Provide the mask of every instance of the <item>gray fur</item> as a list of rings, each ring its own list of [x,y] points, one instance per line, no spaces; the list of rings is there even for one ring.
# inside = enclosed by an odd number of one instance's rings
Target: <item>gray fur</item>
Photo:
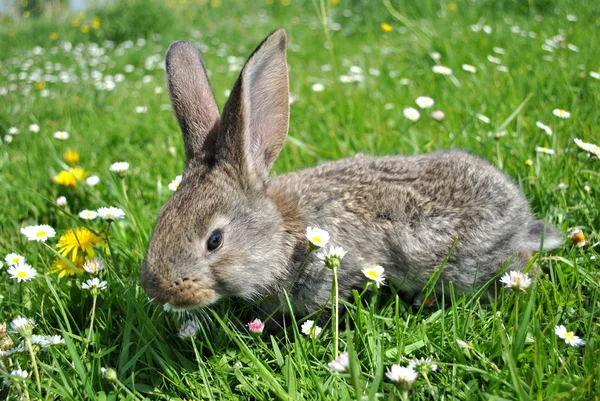
[[[418,294],[455,245],[437,286],[452,282],[462,292],[485,283],[508,261],[511,269],[521,270],[533,254],[541,249],[543,223],[535,220],[521,191],[507,176],[481,159],[462,151],[452,150],[416,156],[356,157],[329,163],[278,177],[269,177],[269,170],[285,140],[289,115],[287,72],[285,57],[285,31],[279,30],[271,34],[255,51],[243,69],[219,120],[212,108],[216,107],[202,63],[179,62],[200,57],[194,47],[176,42],[167,53],[167,71],[173,103],[183,131],[188,160],[181,185],[161,211],[142,268],[142,283],[148,294],[158,302],[186,308],[209,305],[222,297],[235,296],[251,299],[268,298],[273,308],[281,302],[284,290],[291,292],[292,305],[299,314],[314,311],[329,302],[332,274],[316,257],[312,257],[292,288],[292,283],[307,252],[306,226],[314,226],[327,230],[331,235],[331,243],[348,251],[339,269],[340,296],[348,299],[352,289],[364,286],[366,279],[360,269],[371,264],[383,265],[389,278],[407,296]],[[221,249],[208,253],[205,242],[216,228],[224,231],[224,241]],[[563,236],[549,225],[544,236],[544,250],[560,246]],[[176,77],[193,76],[190,86]],[[213,134],[214,144],[206,145]]]

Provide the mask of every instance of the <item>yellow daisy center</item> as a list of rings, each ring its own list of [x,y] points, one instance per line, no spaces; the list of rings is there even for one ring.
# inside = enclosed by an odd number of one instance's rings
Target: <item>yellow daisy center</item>
[[[574,334],[570,332],[568,332],[565,334],[565,338],[571,341],[574,341],[575,339]]]
[[[566,113],[566,111],[562,109],[560,109],[559,112],[560,115],[565,115]]]
[[[46,231],[40,231],[36,233],[36,236],[39,237],[43,237],[47,235]]]
[[[17,271],[17,276],[22,279],[25,279],[27,277],[27,273],[24,271],[19,271],[18,273]]]
[[[367,274],[368,277],[373,279],[377,279],[379,278],[379,274],[376,272],[372,270],[370,271],[368,271]]]
[[[113,217],[114,215],[115,214],[109,212],[104,215],[107,217]]]
[[[17,263],[19,262],[19,258],[18,257],[14,257],[12,260],[12,262]]]

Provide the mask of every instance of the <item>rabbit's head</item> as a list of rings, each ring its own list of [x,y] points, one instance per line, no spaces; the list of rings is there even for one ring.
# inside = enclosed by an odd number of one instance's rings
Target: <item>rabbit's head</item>
[[[169,303],[173,307],[188,308],[208,305],[223,296],[238,296],[248,298],[263,294],[283,277],[286,261],[282,247],[284,231],[280,214],[265,192],[270,169],[286,140],[289,120],[289,93],[286,54],[287,39],[285,31],[280,29],[268,36],[249,58],[232,90],[221,117],[210,85],[201,55],[191,43],[174,42],[166,54],[167,79],[173,108],[182,130],[186,156],[186,165],[180,186],[161,210],[141,270],[143,288],[157,303]]]

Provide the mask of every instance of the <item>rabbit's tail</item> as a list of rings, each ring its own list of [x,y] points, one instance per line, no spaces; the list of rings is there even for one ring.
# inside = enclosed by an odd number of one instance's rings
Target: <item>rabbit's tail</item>
[[[549,250],[557,248],[563,244],[564,238],[563,234],[552,226],[551,225],[539,220],[535,220],[528,224],[527,230],[523,230],[523,235],[519,245],[522,250],[531,251]]]

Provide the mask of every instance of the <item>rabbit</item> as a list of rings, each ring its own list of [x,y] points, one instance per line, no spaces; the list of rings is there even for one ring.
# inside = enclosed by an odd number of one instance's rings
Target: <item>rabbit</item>
[[[270,176],[270,170],[286,140],[290,116],[286,32],[280,29],[270,34],[250,56],[233,88],[220,116],[201,55],[192,44],[182,41],[173,42],[166,54],[166,73],[173,108],[183,134],[186,163],[180,186],[160,211],[141,271],[142,286],[153,301],[183,310],[209,306],[224,297],[237,297],[251,301],[259,300],[272,309],[286,302],[286,292],[295,314],[307,314],[325,307],[330,299],[333,274],[313,252],[300,270],[310,249],[306,233],[307,227],[318,227],[330,233],[330,243],[347,251],[338,269],[340,299],[348,299],[353,289],[364,287],[368,280],[361,270],[367,265],[382,265],[389,283],[395,285],[403,297],[415,297],[420,293],[433,273],[446,261],[438,281],[438,287],[452,282],[457,290],[466,291],[481,286],[496,275],[504,264],[515,270],[522,270],[535,252],[560,247],[564,236],[554,228],[534,218],[520,189],[503,173],[480,158],[459,150],[440,151],[424,155],[375,157],[361,155],[278,176]]]

